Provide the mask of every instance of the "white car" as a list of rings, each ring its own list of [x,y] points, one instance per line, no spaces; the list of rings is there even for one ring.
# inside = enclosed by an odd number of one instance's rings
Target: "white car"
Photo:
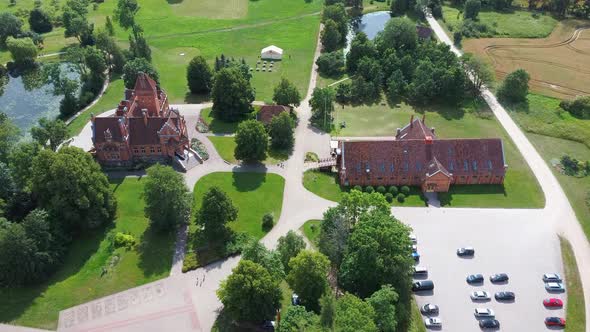
[[[548,273],[543,275],[543,281],[546,282],[561,282],[562,280],[559,274],[555,273]]]
[[[428,328],[439,328],[442,326],[442,322],[440,318],[435,317],[432,317],[424,319],[425,326]]]
[[[492,309],[486,308],[476,308],[474,311],[475,318],[476,317],[494,317],[495,315],[494,311]]]
[[[410,234],[409,237],[411,241],[413,244],[417,244],[417,238],[415,234]]]
[[[549,282],[545,284],[545,288],[547,291],[554,292],[561,292],[565,291],[565,288],[563,284],[558,282]]]
[[[477,301],[490,300],[491,298],[491,296],[489,292],[485,291],[473,291],[470,296],[472,300]]]

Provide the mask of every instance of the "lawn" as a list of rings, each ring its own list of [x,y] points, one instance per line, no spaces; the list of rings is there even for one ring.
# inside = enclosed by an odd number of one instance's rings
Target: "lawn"
[[[436,128],[436,132],[439,138],[502,138],[504,143],[506,161],[508,165],[504,186],[470,186],[452,187],[448,194],[438,194],[444,206],[455,207],[494,207],[517,208],[540,208],[544,206],[544,197],[535,177],[512,141],[499,123],[488,110],[486,106],[477,101],[460,108],[442,107],[416,110],[403,102],[391,108],[386,104],[380,104],[372,106],[365,106],[338,108],[335,115],[335,124],[346,122],[346,127],[332,131],[332,135],[343,136],[394,136],[397,128],[405,126],[409,121],[411,115],[418,116],[426,115],[426,125]],[[330,188],[324,184],[316,184],[324,189],[316,188],[311,181],[307,181],[306,188],[327,199],[337,200],[336,188]],[[321,182],[330,182],[330,179],[323,178]]]
[[[321,197],[338,203],[342,199],[342,195],[348,191],[349,189],[339,185],[336,178],[336,174],[326,172],[312,171],[314,170],[304,172],[303,183],[304,187],[309,191]],[[410,187],[410,193],[402,204],[395,199],[391,203],[392,206],[403,206],[422,207],[426,206],[425,198],[419,188],[415,187]]]
[[[223,160],[233,164],[237,164],[238,162],[234,155],[235,146],[236,148],[235,138],[231,136],[208,136],[207,138],[211,141],[217,151]],[[289,157],[289,153],[284,151],[273,150],[269,145],[269,149],[267,152],[267,158],[263,162],[264,164],[271,165],[275,165],[288,159]]]
[[[142,178],[131,177],[111,181],[111,187],[118,201],[117,219],[110,229],[97,230],[79,237],[72,243],[62,267],[46,282],[41,285],[7,289],[0,289],[0,321],[8,323],[48,329],[56,329],[59,311],[85,302],[153,281],[168,276],[172,262],[174,233],[163,235],[152,232],[148,229],[148,221],[143,215],[144,201],[140,199],[143,187]],[[110,243],[107,233],[125,232],[132,234],[139,243],[135,248],[128,251],[121,248],[109,251]],[[101,276],[102,268],[107,268],[107,273]]]
[[[495,37],[528,38],[540,38],[548,36],[553,30],[557,24],[557,20],[541,12],[537,18],[533,17],[533,12],[519,9],[513,9],[506,12],[500,12],[489,10],[482,10],[479,14],[479,21],[486,24],[495,30]],[[443,18],[442,23],[446,25],[447,29],[451,31],[457,30],[463,18],[458,9],[447,5],[443,5]]]
[[[300,230],[304,235],[311,243],[314,247],[315,248],[317,248],[319,243],[320,228],[322,220],[307,220],[303,226],[301,226]]]
[[[412,299],[412,303],[411,320],[410,325],[408,329],[408,332],[425,332],[427,331],[423,320],[423,316],[421,314],[417,304],[414,299],[413,301]]]
[[[210,132],[217,134],[226,134],[235,133],[239,124],[242,120],[232,122],[228,122],[217,118],[211,108],[206,108],[200,111],[200,116],[208,126]],[[243,120],[251,119],[256,119],[256,114],[261,107],[257,105],[253,105],[254,111],[244,116]]]
[[[560,238],[562,256],[564,264],[567,295],[566,312],[567,326],[565,331],[574,332],[584,332],[586,329],[584,295],[579,272],[574,254],[570,243],[564,238]]]

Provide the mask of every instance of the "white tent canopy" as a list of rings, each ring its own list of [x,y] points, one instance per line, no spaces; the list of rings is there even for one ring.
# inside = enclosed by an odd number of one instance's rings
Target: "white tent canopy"
[[[278,60],[282,59],[283,51],[284,50],[274,45],[270,45],[270,46],[263,48],[261,52],[261,58],[264,59],[269,59]]]

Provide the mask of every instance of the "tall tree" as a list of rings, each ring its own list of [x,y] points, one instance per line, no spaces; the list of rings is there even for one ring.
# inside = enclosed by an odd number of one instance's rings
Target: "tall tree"
[[[307,250],[302,250],[298,255],[290,260],[289,265],[290,271],[287,277],[287,281],[292,290],[298,294],[301,302],[306,308],[319,312],[319,300],[321,296],[329,290],[329,285],[327,279],[330,263],[327,257],[320,253]]]
[[[236,145],[234,153],[235,159],[242,160],[245,162],[260,162],[267,158],[266,151],[268,147],[268,141],[269,139],[266,130],[261,122],[254,120],[249,120],[239,123],[235,136]]]
[[[30,192],[31,188],[31,177],[33,160],[41,150],[41,146],[36,142],[20,142],[13,148],[8,159],[9,161],[8,165],[9,165],[12,176],[16,184],[20,191]]]
[[[11,150],[14,145],[18,140],[20,135],[20,130],[12,122],[8,116],[4,113],[0,111],[0,162],[7,162],[9,154]]]
[[[272,118],[269,128],[269,134],[271,139],[271,143],[272,147],[277,149],[288,150],[293,148],[295,140],[294,135],[294,131],[295,125],[294,121],[291,116],[288,112],[282,112],[282,113]]]
[[[46,33],[52,31],[53,27],[50,15],[41,8],[36,8],[31,11],[28,19],[29,25],[34,32],[39,33]]]
[[[283,77],[279,83],[274,89],[273,100],[276,104],[281,105],[298,107],[300,105],[301,97],[297,88],[294,84],[287,79]]]
[[[505,78],[502,84],[498,90],[498,94],[500,98],[508,101],[515,102],[521,102],[525,101],[528,93],[528,84],[530,77],[528,73],[523,69],[518,69],[513,72],[509,73]]]
[[[213,105],[212,109],[220,119],[227,121],[237,121],[245,114],[249,113],[253,110],[251,105],[255,97],[255,93],[249,81],[240,69],[233,67],[219,69],[215,76],[212,92]]]
[[[320,298],[320,305],[321,309],[320,314],[320,323],[322,327],[326,328],[331,331],[333,331],[334,322],[336,313],[336,298],[332,292],[328,292]]]
[[[280,254],[282,263],[287,274],[290,271],[289,262],[292,258],[297,256],[301,251],[305,249],[306,245],[302,236],[298,234],[291,230],[285,235],[280,237],[278,240],[277,250]]]
[[[0,45],[5,46],[6,39],[9,37],[16,37],[23,31],[21,30],[23,24],[21,20],[13,14],[7,11],[3,11],[0,15]]]
[[[108,35],[110,36],[114,36],[115,34],[114,26],[110,17],[107,14],[105,24],[105,29]]]
[[[96,47],[103,52],[105,52],[107,56],[106,58],[113,72],[120,74],[123,72],[123,68],[125,64],[126,60],[125,56],[122,49],[116,42],[114,38],[106,31],[99,31],[96,35]]]
[[[195,56],[190,62],[187,68],[187,80],[189,89],[193,94],[197,94],[210,93],[212,86],[212,80],[213,74],[212,70],[207,63],[205,58],[202,56]]]
[[[63,121],[58,119],[51,120],[44,117],[38,120],[38,126],[34,126],[31,130],[31,135],[41,146],[45,147],[49,147],[51,150],[56,151],[60,144],[64,142],[69,136],[68,129],[66,125]]]
[[[106,176],[91,155],[78,148],[72,147],[65,147],[56,152],[45,150],[41,151],[33,161],[32,178],[32,191],[36,193],[39,200],[40,206],[44,208],[67,228],[73,229],[96,228],[114,219],[116,210],[116,200],[112,193]]]
[[[147,169],[147,177],[144,184],[143,195],[146,206],[144,211],[152,226],[161,231],[168,231],[173,229],[180,224],[186,223],[189,217],[191,200],[183,176],[172,169],[173,167],[157,164]]]
[[[10,53],[12,58],[17,65],[22,66],[29,66],[34,63],[37,56],[38,49],[37,47],[30,38],[20,38],[16,39],[12,37],[8,37],[6,41],[6,45]]]
[[[134,59],[137,58],[143,58],[150,62],[151,62],[152,58],[151,54],[151,50],[143,34],[143,29],[138,25],[132,25],[132,33],[129,37],[129,48],[130,58]]]
[[[483,85],[493,82],[494,78],[494,74],[493,70],[489,64],[480,58],[475,55],[470,53],[467,53],[462,56],[462,62],[465,69],[470,76],[470,81],[472,86],[475,91],[479,93]]]
[[[120,23],[119,24],[122,28],[127,29],[135,25],[135,15],[139,9],[139,5],[136,0],[117,0],[117,7],[114,12],[115,16],[115,20]]]
[[[60,103],[60,114],[63,118],[69,116],[78,110],[78,100],[76,96],[79,86],[77,81],[69,78],[66,73],[63,72],[59,63],[54,63],[43,66],[43,74],[48,82],[52,83],[53,87],[53,94],[57,96],[60,95],[65,96]]]
[[[341,3],[335,3],[337,4],[329,5],[325,6],[322,15],[322,21],[325,26],[330,19],[336,24],[337,30],[339,32],[340,40],[338,40],[338,44],[342,45],[345,41],[345,39],[348,33],[349,18],[346,12],[345,6]]]
[[[123,70],[123,76],[124,84],[126,88],[131,89],[135,86],[136,80],[139,73],[144,73],[157,82],[159,81],[159,74],[151,63],[147,60],[143,58],[136,58],[129,61],[124,65]]]
[[[274,280],[267,270],[259,264],[246,260],[241,260],[236,268],[232,269],[232,274],[225,280],[221,284],[217,294],[229,316],[235,320],[242,321],[246,321],[259,322],[263,320],[273,318],[277,309],[280,308],[280,302],[282,295],[278,281]]]
[[[338,25],[333,20],[329,19],[324,23],[324,27],[321,33],[321,40],[323,47],[323,51],[328,52],[332,52],[339,48],[342,41],[342,37],[338,29]]]
[[[312,96],[309,103],[312,109],[312,113],[311,120],[315,125],[329,132],[333,120],[332,115],[334,111],[334,102],[335,94],[333,90],[329,87],[322,88],[316,87],[313,92]]]
[[[275,280],[281,281],[285,276],[284,268],[281,262],[280,255],[277,251],[271,251],[267,249],[264,245],[257,241],[252,241],[242,252],[242,259],[251,261],[259,264],[265,268]]]
[[[375,312],[371,306],[357,297],[351,294],[346,294],[339,298],[336,305],[336,313],[334,323],[334,330],[341,332],[355,332],[359,331],[370,332],[377,332],[378,330],[374,322]]]
[[[227,223],[236,220],[238,214],[238,210],[233,204],[230,198],[218,187],[215,186],[210,188],[205,194],[202,201],[201,207],[197,214],[196,219],[197,224],[203,227],[208,240],[213,242],[218,241],[223,241],[229,238],[231,231],[227,226]]]
[[[288,306],[284,313],[281,313],[281,317],[279,329],[279,332],[293,332],[308,331],[313,330],[317,328],[317,324],[318,318],[314,313],[306,310],[305,307],[297,305],[291,305],[293,306]]]
[[[64,33],[65,37],[75,37],[81,45],[85,45],[92,44],[92,40],[93,25],[88,22],[87,18],[89,1],[87,0],[68,0],[62,14],[62,21],[65,28]]]
[[[398,302],[399,296],[392,287],[388,285],[383,285],[381,289],[372,294],[367,300],[367,301],[373,308],[375,312],[375,322],[379,330],[383,332],[395,332],[397,327],[397,319],[395,306]]]
[[[350,49],[346,57],[346,63],[347,71],[351,74],[356,73],[357,65],[361,58],[374,58],[376,55],[376,51],[372,42],[367,36],[364,32],[358,32],[352,40]]]
[[[404,50],[414,50],[418,44],[418,38],[415,23],[405,17],[394,17],[388,21],[383,31],[379,33],[375,40],[376,45],[381,52],[388,48]]]
[[[16,186],[10,169],[4,162],[0,162],[0,199],[6,202],[10,200],[14,194],[16,190]]]
[[[470,19],[474,20],[478,17],[481,7],[481,1],[479,0],[467,0],[464,6],[463,15],[465,19]]]

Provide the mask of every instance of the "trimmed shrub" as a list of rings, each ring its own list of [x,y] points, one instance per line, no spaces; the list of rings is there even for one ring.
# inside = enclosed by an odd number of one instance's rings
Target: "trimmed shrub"
[[[385,194],[387,192],[385,187],[383,186],[378,186],[376,190],[377,192],[381,194]]]
[[[410,188],[407,186],[402,186],[401,189],[401,193],[407,196],[407,194],[408,196],[410,192]]]
[[[307,152],[305,156],[305,162],[318,162],[319,160],[319,159],[318,155],[314,152]]]
[[[401,203],[403,203],[405,201],[406,195],[405,195],[402,193],[400,193],[397,197],[397,201]]]
[[[386,201],[390,203],[392,202],[394,198],[393,194],[390,193],[386,193],[385,196]]]
[[[376,190],[371,186],[366,186],[364,191],[367,193],[372,193]]]
[[[390,186],[388,190],[388,192],[392,194],[394,196],[396,196],[398,193],[399,192],[397,187],[395,186]]]
[[[114,246],[117,248],[121,247],[125,247],[127,249],[131,249],[136,243],[135,239],[132,235],[119,232],[118,231],[115,235],[114,240]]]
[[[361,191],[361,192],[363,191],[361,186],[359,185],[355,185],[353,188],[353,190]]]
[[[272,213],[267,213],[263,216],[262,221],[262,226],[265,231],[271,230],[274,225],[274,217]]]

